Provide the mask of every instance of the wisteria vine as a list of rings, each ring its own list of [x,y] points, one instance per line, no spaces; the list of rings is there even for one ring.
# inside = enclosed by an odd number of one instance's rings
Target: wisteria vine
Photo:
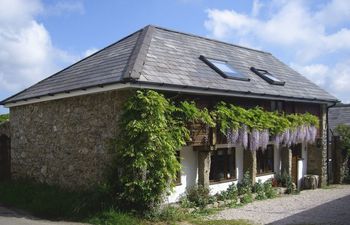
[[[211,113],[220,128],[220,130],[226,137],[229,144],[244,146],[243,148],[255,151],[261,148],[262,150],[266,149],[271,140],[278,148],[281,145],[289,146],[293,144],[302,143],[315,143],[319,121],[318,117],[310,114],[311,113],[299,114],[293,114],[287,115],[275,112],[265,111],[258,107],[250,109],[245,109],[241,107],[220,102]]]

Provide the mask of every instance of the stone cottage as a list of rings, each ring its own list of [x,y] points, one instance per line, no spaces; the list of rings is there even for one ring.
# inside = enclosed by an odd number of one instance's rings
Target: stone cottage
[[[313,145],[300,144],[291,148],[270,145],[266,151],[246,151],[239,147],[229,146],[224,142],[217,142],[214,147],[198,143],[190,144],[179,151],[181,162],[183,166],[175,191],[169,198],[170,202],[176,201],[185,188],[198,182],[210,187],[213,192],[224,190],[228,185],[241,179],[245,170],[249,170],[255,180],[265,181],[284,170],[292,175],[294,182],[300,185],[301,177],[306,174],[319,174],[322,183],[326,182],[327,173],[326,114],[329,106],[338,100],[269,53],[202,37],[153,26],[147,26],[49,77],[15,95],[0,102],[10,109],[11,149],[11,173],[13,178],[30,177],[42,182],[52,183],[68,187],[88,187],[103,180],[105,169],[111,158],[108,151],[110,139],[118,134],[118,118],[121,112],[122,104],[135,89],[152,89],[160,91],[170,96],[177,95],[192,99],[204,106],[209,107],[222,100],[246,107],[260,106],[267,110],[276,110],[287,113],[312,113],[321,119],[317,143]]]

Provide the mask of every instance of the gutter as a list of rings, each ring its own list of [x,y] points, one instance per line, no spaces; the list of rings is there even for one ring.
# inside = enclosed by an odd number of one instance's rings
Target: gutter
[[[335,107],[334,106],[338,103],[336,102],[335,102],[329,106],[326,107],[326,120],[327,130],[326,139],[327,143],[326,148],[327,148],[326,152],[327,156],[327,183],[328,187],[330,184],[330,180],[329,161],[330,161],[329,154],[329,141],[330,143],[329,138],[330,135],[329,134],[330,129],[329,128],[329,108]]]

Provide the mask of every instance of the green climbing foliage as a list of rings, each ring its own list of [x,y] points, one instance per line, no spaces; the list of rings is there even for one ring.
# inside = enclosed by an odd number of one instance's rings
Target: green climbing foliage
[[[121,202],[124,207],[133,209],[139,211],[146,211],[154,209],[161,203],[165,193],[172,189],[177,174],[181,166],[176,157],[176,151],[180,149],[190,138],[187,123],[199,121],[214,125],[207,109],[198,109],[193,102],[181,102],[178,107],[161,94],[157,92],[149,90],[144,91],[138,90],[135,95],[129,98],[124,107],[120,120],[120,130],[119,135],[116,139],[115,151],[115,166],[117,171],[111,180],[112,184],[115,188],[117,199]]]
[[[275,112],[268,112],[259,107],[247,109],[223,102],[218,103],[211,112],[205,108],[198,108],[194,102],[182,101],[172,102],[162,94],[151,90],[138,90],[125,103],[119,123],[119,133],[114,142],[113,148],[115,155],[115,161],[110,178],[110,184],[115,193],[116,200],[121,202],[123,207],[143,212],[154,209],[162,202],[164,197],[172,190],[177,174],[181,167],[176,157],[176,152],[184,146],[190,139],[189,123],[201,123],[211,127],[219,126],[222,133],[226,133],[228,129],[238,130],[244,125],[250,129],[263,130],[269,130],[270,134],[279,134],[287,129],[303,125],[309,125],[318,126],[318,118],[310,114],[298,114],[286,115]]]

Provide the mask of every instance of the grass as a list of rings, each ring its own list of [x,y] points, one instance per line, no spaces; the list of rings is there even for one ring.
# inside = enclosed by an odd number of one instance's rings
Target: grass
[[[21,209],[26,211],[37,217],[55,220],[67,219],[75,221],[80,221],[85,219],[109,206],[109,198],[105,192],[101,189],[98,189],[94,191],[87,192],[68,191],[57,187],[44,184],[40,184],[28,181],[13,181],[11,182],[4,182],[0,183],[0,202],[4,205]]]
[[[159,211],[142,217],[133,214],[120,211],[112,206],[111,199],[106,189],[100,187],[90,191],[81,192],[75,191],[70,191],[54,186],[44,184],[40,184],[30,181],[11,181],[9,182],[0,182],[0,203],[8,207],[12,207],[23,210],[39,218],[54,220],[63,220],[85,222],[97,225],[150,225],[154,224],[159,225],[171,225],[175,224],[186,225],[202,225],[207,224],[224,225],[252,225],[248,221],[242,220],[216,220],[206,221],[203,217],[213,214],[219,210],[202,210],[196,211],[190,214],[180,208],[170,207],[166,207]]]

